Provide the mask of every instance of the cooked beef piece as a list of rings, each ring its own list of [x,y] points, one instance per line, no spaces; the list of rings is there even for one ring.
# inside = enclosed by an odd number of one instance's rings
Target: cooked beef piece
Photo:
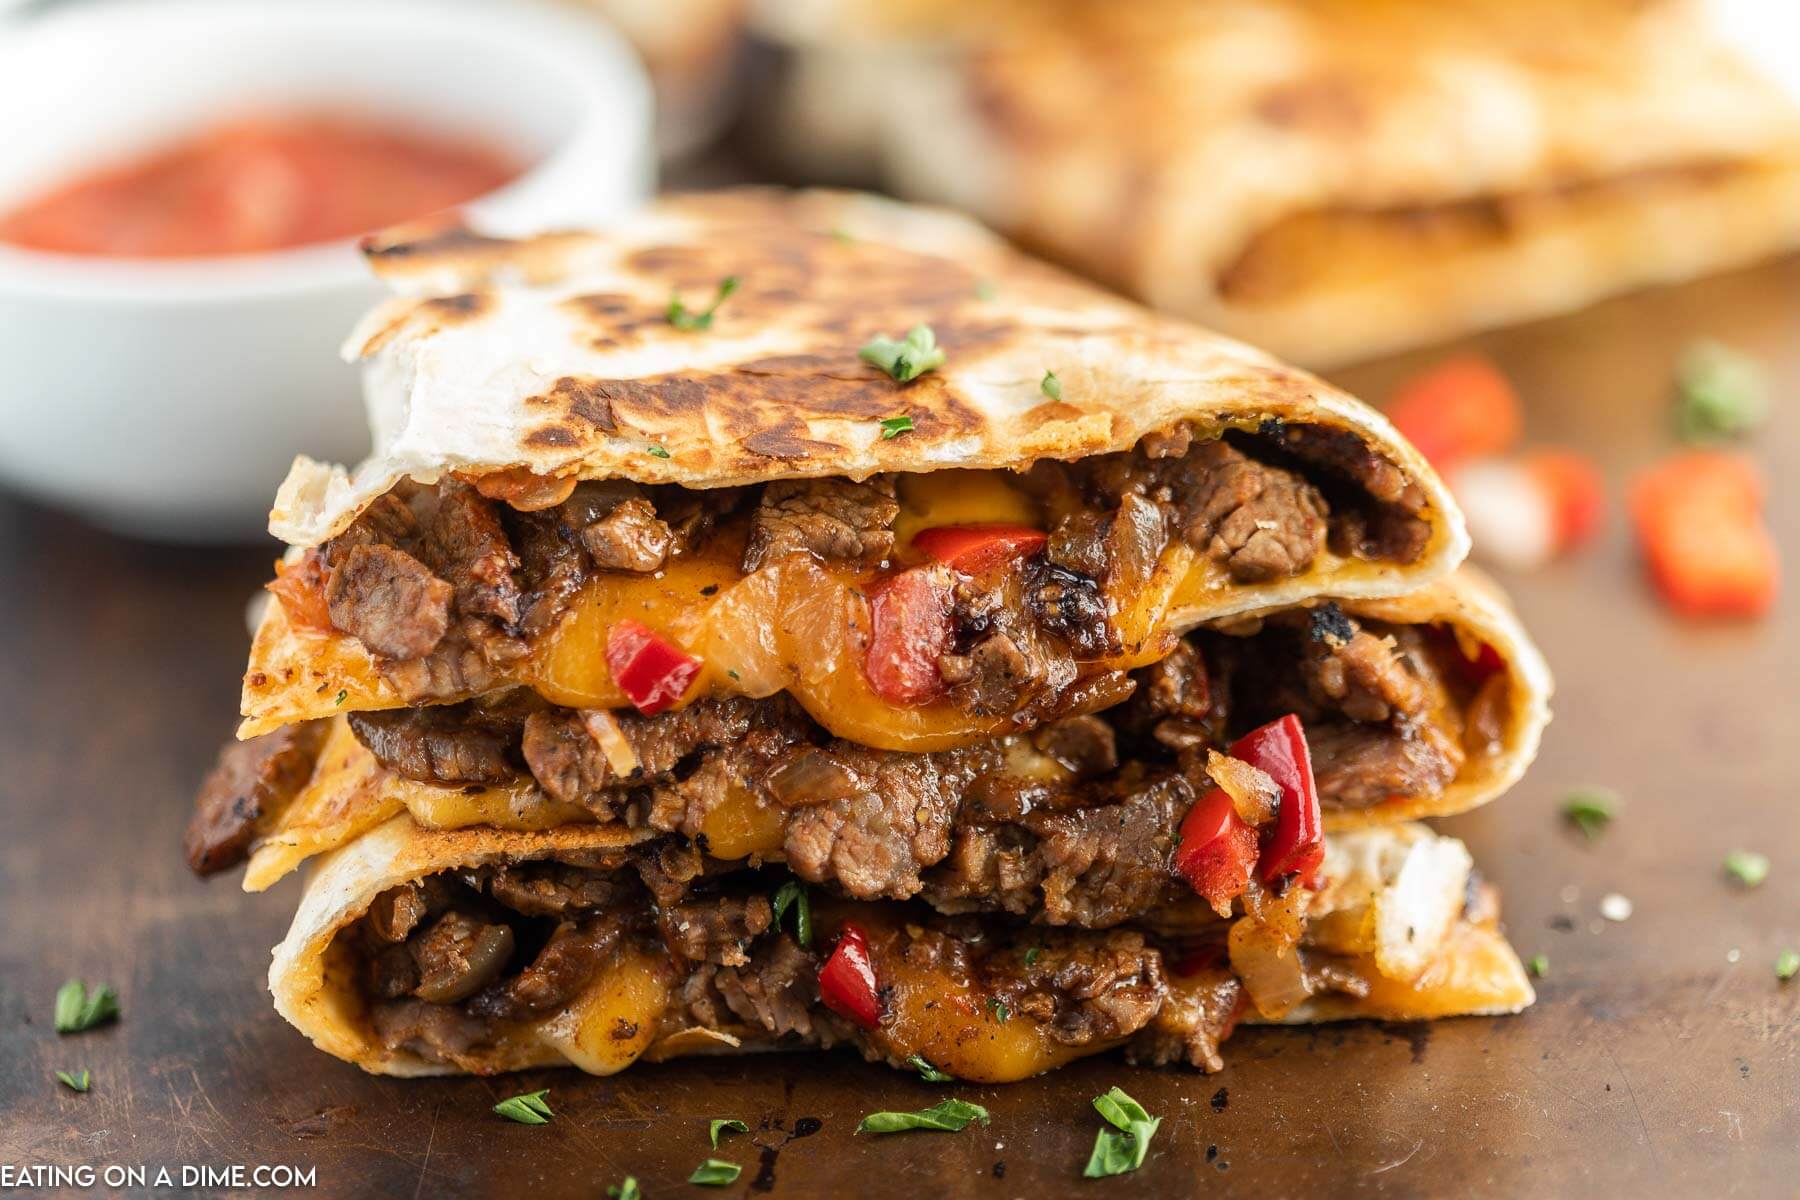
[[[389,1053],[405,1051],[431,1062],[449,1063],[468,1069],[477,1065],[469,1059],[470,1051],[490,1040],[494,1034],[490,1022],[467,1014],[460,1007],[429,1003],[415,999],[403,999],[375,1005],[372,1010],[372,1022],[378,1041]]]
[[[1096,580],[1045,561],[1035,561],[1027,567],[1026,606],[1039,627],[1062,640],[1077,657],[1097,658],[1118,650],[1118,638],[1109,618],[1108,606]]]
[[[852,773],[854,790],[824,803],[789,811],[784,838],[784,852],[790,870],[811,883],[834,882],[838,890],[854,898],[908,898],[921,888],[921,868],[941,860],[948,850],[950,829],[959,801],[975,776],[992,765],[986,746],[940,754],[894,755],[838,742],[832,755]]]
[[[502,509],[502,517],[520,560],[519,576],[524,587],[516,633],[527,640],[544,636],[556,627],[590,573],[590,565],[580,539],[584,497],[583,484],[563,503],[548,509],[530,512]]]
[[[364,927],[374,940],[382,943],[403,944],[425,919],[447,909],[457,898],[469,894],[460,885],[442,876],[429,876],[419,881],[395,887],[377,897],[365,917]]]
[[[329,725],[322,720],[291,725],[248,740],[230,742],[221,749],[216,764],[201,786],[183,842],[190,868],[200,875],[212,874],[243,861],[260,821],[282,811],[310,778]]]
[[[473,1015],[515,1020],[547,1014],[570,1004],[611,957],[622,933],[621,921],[610,913],[560,923],[531,963],[518,974],[481,992],[470,1001],[468,1008]]]
[[[666,945],[686,960],[742,967],[750,961],[747,951],[751,939],[771,928],[772,908],[768,896],[748,895],[703,899],[666,908],[660,914],[660,928]]]
[[[1424,797],[1438,794],[1453,781],[1461,765],[1460,757],[1453,758],[1441,741],[1385,726],[1361,725],[1340,720],[1307,725],[1306,732],[1318,794],[1324,807],[1340,809],[1363,809],[1396,797]]]
[[[764,487],[759,506],[753,516],[743,562],[745,572],[754,571],[768,561],[794,552],[809,552],[825,560],[867,564],[883,560],[894,544],[893,524],[899,512],[892,478],[884,476],[862,483],[840,478],[774,481]]]
[[[1283,425],[1275,438],[1276,444],[1309,465],[1321,466],[1356,488],[1333,488],[1330,540],[1334,552],[1357,557],[1387,559],[1408,563],[1416,561],[1430,540],[1430,525],[1421,517],[1425,505],[1424,492],[1394,464],[1374,452],[1352,431],[1314,425]]]
[[[509,962],[516,944],[512,928],[504,923],[489,923],[469,914],[454,909],[441,915],[428,929],[409,940],[407,947],[419,970],[419,982],[413,994],[431,1003],[455,1003],[476,993],[501,974]]]
[[[624,864],[626,857],[622,854],[602,869],[591,866],[576,866],[554,861],[520,863],[495,867],[485,878],[486,890],[494,900],[517,912],[534,917],[565,917],[573,913],[601,911],[641,897],[628,880],[611,869]]]
[[[1398,651],[1396,640],[1358,628],[1346,639],[1335,632],[1317,633],[1308,639],[1299,665],[1309,693],[1320,708],[1337,711],[1357,722],[1383,723],[1396,715],[1413,717],[1421,711],[1425,697],[1423,686]]]
[[[1171,987],[1170,994],[1152,1022],[1128,1046],[1127,1055],[1133,1062],[1156,1066],[1182,1062],[1215,1074],[1225,1066],[1218,1047],[1232,1032],[1247,1000],[1241,983],[1229,970],[1222,967],[1203,968]]]
[[[640,878],[659,906],[667,907],[680,903],[694,880],[703,877],[708,862],[695,845],[684,840],[669,838],[658,840],[640,848],[633,855]]]
[[[1299,574],[1310,566],[1325,544],[1327,508],[1317,489],[1296,474],[1255,461],[1224,441],[1213,441],[1194,448],[1185,459],[1164,461],[1182,463],[1189,485],[1180,495],[1180,530],[1185,540],[1225,565],[1233,580],[1243,583],[1263,582]]]
[[[708,536],[715,526],[742,506],[753,490],[745,487],[732,487],[695,490],[673,485],[653,488],[651,497],[658,516],[668,525],[671,536],[670,555],[677,556],[690,553]]]
[[[689,1012],[702,1024],[718,1029],[742,1022],[777,1036],[794,1033],[805,1038],[832,1028],[832,1018],[819,1005],[819,959],[799,947],[790,936],[759,942],[748,966],[724,966],[695,974],[684,992]]]
[[[1505,671],[1497,671],[1481,683],[1467,707],[1463,742],[1469,754],[1475,756],[1491,755],[1498,752],[1505,734],[1511,696],[1509,679]]]
[[[1096,579],[1105,578],[1109,570],[1108,537],[1112,521],[1111,515],[1086,508],[1073,510],[1059,518],[1049,531],[1045,552],[1049,562],[1077,574]]]
[[[1133,775],[1079,793],[1079,806],[1049,807],[1027,812],[1007,823],[967,819],[955,825],[951,853],[925,874],[924,898],[944,912],[998,908],[1049,924],[1104,928],[1138,915],[1175,895],[1170,867],[1176,828],[1196,796],[1192,786],[1178,774]]]
[[[656,516],[655,508],[645,499],[629,499],[620,503],[605,516],[587,525],[582,532],[582,542],[597,567],[607,570],[646,573],[660,569],[669,554],[673,539],[668,526]]]
[[[379,1000],[394,1000],[411,994],[420,986],[420,969],[406,945],[388,944],[370,948],[368,983],[371,994]]]
[[[353,733],[381,764],[401,776],[422,782],[448,784],[500,784],[517,775],[518,748],[524,715],[518,705],[485,706],[473,703],[349,713],[347,720]]]
[[[1100,936],[1046,936],[1038,954],[1027,956],[1027,944],[992,954],[979,964],[980,987],[1010,1011],[1042,1022],[1051,1038],[1064,1045],[1081,1046],[1127,1038],[1148,1024],[1157,1014],[1168,993],[1160,954],[1147,946],[1141,933],[1117,930]]]
[[[1095,775],[1116,769],[1119,764],[1116,735],[1111,725],[1101,718],[1092,715],[1073,717],[1044,726],[1030,735],[1033,746],[1070,769],[1084,775]]]
[[[994,632],[974,644],[966,654],[946,654],[939,657],[939,674],[949,686],[949,699],[963,710],[980,716],[994,716],[1009,713],[1021,708],[1026,693],[1040,687],[1054,665],[1050,655],[1028,638],[1021,643],[1005,633]]]
[[[437,487],[437,508],[429,525],[425,548],[434,573],[453,584],[457,611],[462,616],[485,617],[506,626],[519,621],[522,598],[514,573],[521,566],[501,522],[497,505],[470,486],[448,479]]]
[[[405,480],[393,489],[379,496],[366,507],[349,527],[321,547],[321,555],[328,566],[335,567],[357,545],[382,545],[410,551],[417,548],[422,526],[409,500],[420,495],[420,489]]]
[[[425,656],[409,659],[383,659],[379,664],[382,674],[409,705],[427,704],[486,692],[506,684],[505,672],[524,654],[526,644],[492,628],[474,617],[455,622],[447,635]]]
[[[1188,453],[1193,442],[1193,432],[1190,426],[1183,424],[1164,430],[1154,431],[1144,436],[1139,443],[1139,447],[1148,458],[1152,460],[1183,457]]]
[[[1181,640],[1166,658],[1132,673],[1138,687],[1130,699],[1108,717],[1122,730],[1137,738],[1147,738],[1166,750],[1181,752],[1223,745],[1228,708],[1228,688],[1215,679],[1199,643],[1193,638]]]
[[[448,631],[453,588],[412,555],[385,545],[355,545],[334,564],[327,587],[327,606],[333,624],[363,642],[373,653],[396,660],[416,659],[432,651]]]

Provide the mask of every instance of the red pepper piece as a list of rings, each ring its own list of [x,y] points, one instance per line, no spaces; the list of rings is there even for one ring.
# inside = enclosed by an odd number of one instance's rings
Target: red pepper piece
[[[646,715],[653,715],[666,709],[680,700],[700,670],[701,661],[685,653],[662,636],[636,620],[624,619],[613,624],[608,631],[605,658],[613,679],[636,708]]]
[[[1604,520],[1606,507],[1604,480],[1593,461],[1573,451],[1546,447],[1529,451],[1520,458],[1520,465],[1544,495],[1552,518],[1554,547],[1557,553],[1564,553],[1589,541],[1599,530]]]
[[[925,529],[914,535],[913,545],[923,553],[964,573],[975,575],[1014,559],[1038,553],[1046,545],[1047,535],[1044,531],[1028,527],[998,524],[986,525],[942,526]]]
[[[1260,877],[1267,883],[1293,874],[1308,882],[1323,860],[1322,819],[1307,743],[1299,718],[1291,713],[1244,735],[1230,749],[1231,756],[1248,762],[1265,772],[1280,786],[1282,794],[1274,834],[1263,849]]]
[[[858,926],[846,923],[842,928],[837,944],[821,969],[819,979],[821,998],[828,1008],[865,1029],[875,1029],[880,1023],[881,1005],[877,980],[866,936]]]
[[[1522,428],[1522,408],[1510,383],[1491,362],[1479,356],[1465,355],[1448,359],[1412,378],[1396,392],[1385,409],[1388,419],[1440,471],[1456,463],[1507,451],[1518,441]]]
[[[1672,608],[1689,616],[1760,616],[1774,604],[1779,582],[1779,551],[1762,520],[1763,487],[1760,475],[1751,461],[1724,451],[1693,451],[1667,458],[1638,477],[1632,490],[1631,507],[1638,536],[1654,582]]]
[[[1190,809],[1181,822],[1174,859],[1175,868],[1216,911],[1229,912],[1231,901],[1245,892],[1258,857],[1257,831],[1238,816],[1230,797],[1221,789],[1215,788],[1204,794]]]
[[[870,594],[871,634],[863,668],[874,693],[890,703],[904,705],[920,704],[935,698],[943,687],[937,666],[938,659],[951,647],[951,576],[942,567],[922,567],[902,571]]]

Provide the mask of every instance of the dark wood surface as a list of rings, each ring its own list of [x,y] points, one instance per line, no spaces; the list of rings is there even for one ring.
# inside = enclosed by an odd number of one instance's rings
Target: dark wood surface
[[[1687,627],[1663,613],[1645,587],[1618,517],[1592,554],[1508,583],[1559,674],[1558,715],[1535,771],[1501,803],[1450,823],[1505,892],[1508,931],[1522,955],[1550,958],[1538,1005],[1520,1018],[1240,1032],[1222,1075],[1136,1070],[1108,1057],[1010,1088],[941,1088],[839,1056],[791,1055],[642,1067],[610,1080],[552,1071],[492,1080],[404,1082],[372,1078],[314,1051],[270,1009],[262,979],[298,893],[291,884],[259,898],[187,876],[178,847],[190,791],[231,722],[246,640],[242,609],[274,553],[168,551],[129,544],[43,511],[0,500],[0,1163],[316,1166],[318,1194],[595,1196],[629,1172],[652,1198],[694,1194],[684,1179],[707,1154],[706,1118],[742,1117],[755,1131],[718,1152],[746,1167],[730,1194],[919,1196],[1281,1195],[1792,1196],[1800,1186],[1800,982],[1779,986],[1771,965],[1781,947],[1800,947],[1800,628],[1791,594],[1776,617],[1753,626]],[[1782,383],[1775,423],[1754,445],[1774,479],[1772,516],[1790,566],[1800,561],[1800,264],[1787,264],[1618,301],[1587,313],[1480,339],[1527,395],[1533,438],[1571,442],[1599,457],[1614,483],[1665,449],[1669,366],[1688,337],[1712,332],[1762,356]],[[1133,1178],[1084,1185],[1077,1177],[1097,1127],[1089,1098],[1117,1083],[1166,1119],[1146,1167]],[[923,1106],[949,1091],[991,1107],[991,1129],[868,1140],[850,1132],[867,1110]],[[124,1020],[87,1036],[60,1038],[51,1030],[52,994],[69,975],[109,981],[121,991]],[[1621,820],[1591,847],[1559,824],[1560,793],[1584,782],[1613,786],[1627,798]],[[498,1097],[548,1085],[558,1118],[546,1128],[516,1126],[489,1114]],[[1719,864],[1734,846],[1765,850],[1775,870],[1756,892],[1731,884]],[[1345,372],[1344,381],[1376,398],[1427,355]],[[1600,923],[1599,899],[1616,890],[1636,904],[1627,923]],[[55,1083],[54,1069],[91,1069],[93,1091],[77,1096]]]

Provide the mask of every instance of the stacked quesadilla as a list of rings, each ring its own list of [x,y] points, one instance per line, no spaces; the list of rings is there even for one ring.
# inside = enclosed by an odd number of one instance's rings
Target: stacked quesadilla
[[[271,529],[288,543],[251,651],[239,734],[202,790],[187,845],[203,873],[245,862],[253,892],[306,865],[306,893],[269,976],[278,1010],[326,1051],[382,1074],[488,1072],[561,1062],[608,1074],[642,1057],[847,1045],[873,1060],[1004,1082],[1117,1047],[1140,1061],[1220,1068],[1219,1045],[1238,1023],[1516,1012],[1533,994],[1465,847],[1417,822],[1489,801],[1525,770],[1547,717],[1547,668],[1492,585],[1456,569],[1467,547],[1460,516],[1430,467],[1371,409],[1246,347],[1118,300],[1018,255],[962,218],[849,194],[742,191],[667,200],[612,232],[502,241],[459,231],[402,231],[370,242],[369,261],[401,293],[357,330],[377,449],[353,470],[298,459],[274,506]]]
[[[770,109],[792,169],[812,179],[849,160],[904,196],[952,203],[1091,277],[1311,366],[1347,361],[1492,325],[1573,309],[1606,295],[1756,260],[1800,245],[1800,110],[1721,40],[1708,7],[1689,0],[1512,0],[825,0],[759,6],[757,23],[787,63]]]

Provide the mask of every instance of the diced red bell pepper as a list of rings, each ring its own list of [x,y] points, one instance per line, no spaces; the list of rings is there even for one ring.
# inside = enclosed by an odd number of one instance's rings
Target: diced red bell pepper
[[[1260,866],[1261,879],[1270,883],[1290,874],[1309,882],[1323,860],[1322,816],[1303,728],[1297,716],[1290,713],[1245,735],[1230,747],[1230,756],[1246,761],[1266,773],[1280,786],[1282,795],[1273,835],[1263,849]]]
[[[1545,447],[1528,451],[1520,459],[1521,466],[1546,498],[1552,519],[1553,544],[1557,553],[1564,553],[1591,539],[1601,526],[1606,508],[1604,481],[1598,469],[1591,460],[1572,450]]]
[[[842,926],[837,944],[821,969],[818,981],[822,1000],[828,1008],[865,1029],[877,1028],[881,1017],[881,1004],[877,979],[866,935],[854,923]]]
[[[920,704],[935,698],[943,687],[936,663],[951,644],[951,575],[941,567],[920,567],[902,571],[870,594],[871,631],[863,669],[874,693],[890,703],[904,705]]]
[[[1258,857],[1258,832],[1238,815],[1229,795],[1217,787],[1206,792],[1190,809],[1180,824],[1174,860],[1175,868],[1198,894],[1221,913],[1229,912],[1231,901],[1245,892]]]
[[[1384,411],[1390,420],[1429,462],[1441,470],[1459,462],[1504,452],[1518,442],[1523,424],[1521,405],[1509,381],[1489,360],[1476,355],[1464,355],[1445,360],[1408,381],[1394,395]]]
[[[685,653],[668,640],[641,623],[629,618],[614,623],[608,631],[605,658],[613,680],[637,709],[646,715],[653,715],[666,709],[680,700],[700,670],[702,661]]]
[[[1041,530],[1022,526],[990,524],[959,526],[937,526],[920,531],[913,537],[913,545],[925,554],[966,574],[976,575],[1016,558],[1026,557],[1042,550],[1047,543],[1047,534]]]
[[[1702,450],[1674,455],[1642,473],[1632,488],[1631,507],[1637,533],[1654,582],[1672,608],[1691,616],[1760,616],[1774,604],[1779,582],[1779,552],[1761,517],[1764,490],[1760,474],[1752,462],[1729,452]]]

